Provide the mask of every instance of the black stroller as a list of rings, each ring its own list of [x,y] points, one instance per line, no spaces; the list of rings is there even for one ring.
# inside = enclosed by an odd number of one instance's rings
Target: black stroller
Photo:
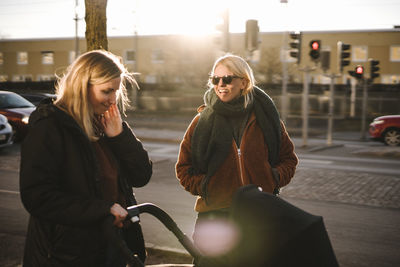
[[[282,199],[274,195],[262,192],[255,185],[248,185],[239,189],[234,197],[230,213],[232,219],[238,227],[241,236],[239,241],[231,251],[217,257],[204,256],[192,242],[179,228],[169,215],[155,205],[148,203],[132,206],[127,208],[131,221],[139,221],[139,214],[148,213],[154,216],[164,224],[178,239],[183,246],[196,261],[196,266],[205,267],[259,267],[263,266],[284,267],[300,266],[315,267],[328,267],[339,266],[321,216],[312,215],[294,206]],[[123,252],[131,266],[144,266],[142,262],[132,254],[124,242],[115,235],[113,231],[108,231],[107,235]]]

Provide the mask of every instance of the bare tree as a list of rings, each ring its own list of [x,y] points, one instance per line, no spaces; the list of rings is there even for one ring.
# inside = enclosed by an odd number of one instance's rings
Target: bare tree
[[[256,69],[256,73],[260,74],[263,78],[263,82],[270,83],[275,83],[280,82],[282,75],[282,69],[279,54],[279,50],[276,48],[270,48],[268,49],[263,49],[261,53],[260,61]]]
[[[258,80],[262,82],[275,84],[283,82],[282,81],[283,76],[282,71],[282,63],[280,57],[280,53],[278,48],[270,48],[266,49],[262,49],[261,54],[260,61],[258,65],[255,69],[255,74]],[[292,63],[287,65],[288,77],[288,82],[295,82],[297,77],[295,75],[296,65]]]
[[[85,0],[85,5],[86,13],[85,11],[86,31],[85,33],[87,46],[87,51],[89,51],[97,49],[101,49],[108,50],[107,29],[107,20],[106,16],[107,0]]]

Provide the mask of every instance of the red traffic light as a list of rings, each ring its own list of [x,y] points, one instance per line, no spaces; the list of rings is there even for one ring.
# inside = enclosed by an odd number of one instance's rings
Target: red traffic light
[[[348,73],[352,76],[359,80],[363,79],[364,75],[364,67],[361,65],[357,65],[354,71],[349,71]]]
[[[310,56],[312,60],[317,61],[319,60],[320,54],[320,49],[321,41],[319,40],[311,40],[309,44],[311,49],[309,53]]]
[[[358,74],[362,75],[364,73],[364,69],[363,66],[359,65],[356,67],[356,74]]]
[[[319,49],[319,45],[320,45],[318,41],[313,41],[311,44],[312,51],[313,50],[318,50]]]

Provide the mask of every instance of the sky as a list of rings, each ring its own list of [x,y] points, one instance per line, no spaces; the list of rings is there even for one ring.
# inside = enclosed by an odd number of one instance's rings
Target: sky
[[[246,20],[253,19],[258,20],[260,32],[354,30],[392,29],[394,25],[400,25],[400,0],[289,0],[285,1],[279,0],[108,0],[107,11],[107,36],[129,36],[134,34],[143,35],[178,34],[199,35],[217,33],[216,25],[221,22],[221,14],[224,9],[229,8],[230,24],[230,32],[235,33],[244,32]],[[84,9],[84,0],[0,0],[0,39],[23,39],[75,37],[75,13],[78,13],[78,36],[83,37],[85,32]]]

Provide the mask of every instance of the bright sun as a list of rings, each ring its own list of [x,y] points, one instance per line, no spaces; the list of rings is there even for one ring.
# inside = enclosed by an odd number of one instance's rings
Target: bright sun
[[[140,34],[146,34],[143,30],[145,27],[147,32],[156,32],[160,34],[166,34],[171,33],[189,35],[202,35],[212,33],[216,31],[216,25],[222,21],[221,15],[226,6],[227,1],[203,0],[202,1],[188,0],[185,1],[179,0],[159,1],[153,0],[148,0],[144,1],[120,1],[127,5],[122,11],[119,5],[119,9],[109,7],[107,12],[109,28],[113,31],[129,30],[133,33],[136,30]]]

